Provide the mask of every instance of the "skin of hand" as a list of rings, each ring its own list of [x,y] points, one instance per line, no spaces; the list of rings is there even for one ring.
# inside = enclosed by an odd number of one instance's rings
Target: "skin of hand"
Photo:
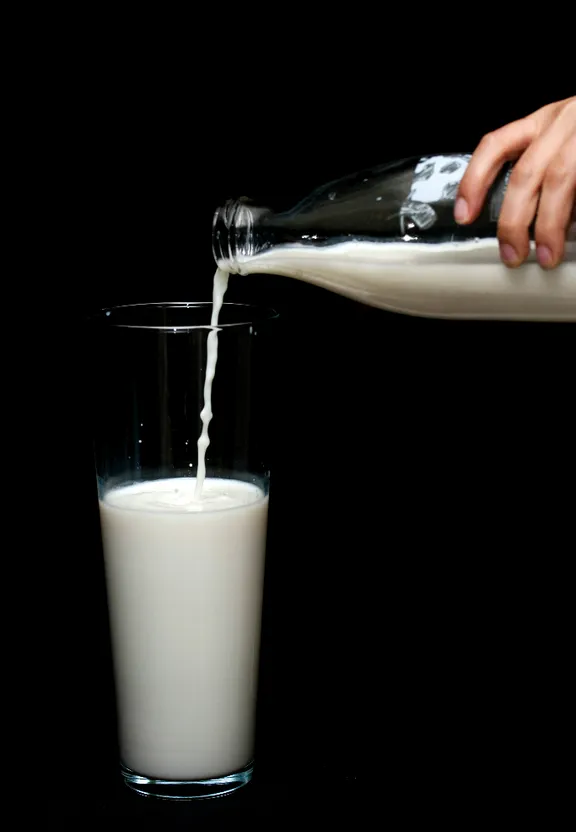
[[[563,259],[567,230],[575,220],[576,168],[576,96],[545,106],[526,117],[485,135],[474,153],[461,182],[455,206],[455,220],[464,225],[474,221],[480,212],[488,191],[505,162],[517,160],[511,174],[503,202],[498,224],[498,235],[501,259],[507,266],[516,267],[524,262],[530,252],[529,227],[536,217],[534,232],[538,262],[545,269],[555,268]]]

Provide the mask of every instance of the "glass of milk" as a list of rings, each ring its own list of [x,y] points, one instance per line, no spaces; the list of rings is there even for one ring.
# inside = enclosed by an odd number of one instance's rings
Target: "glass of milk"
[[[260,632],[269,489],[268,439],[270,432],[270,343],[275,312],[224,303],[215,329],[212,304],[161,303],[118,307],[103,311],[96,321],[93,411],[96,467],[117,699],[121,767],[126,784],[141,794],[180,799],[218,796],[235,790],[249,782],[252,774]],[[209,349],[214,376],[207,404],[206,371]],[[198,464],[205,451],[205,478],[198,484]]]

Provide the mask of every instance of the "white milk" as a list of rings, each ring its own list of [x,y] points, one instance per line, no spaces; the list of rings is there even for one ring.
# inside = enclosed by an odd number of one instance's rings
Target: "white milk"
[[[109,491],[100,503],[119,716],[119,733],[122,762],[130,769],[153,778],[180,780],[214,777],[235,772],[252,760],[268,499],[257,486],[234,480],[206,478],[201,501],[194,499],[195,479],[183,477],[134,484]]]
[[[552,271],[541,270],[532,252],[531,261],[512,271],[499,261],[497,240],[492,239],[447,244],[403,243],[382,243],[351,241],[325,246],[289,245],[275,248],[256,255],[235,260],[231,270],[245,274],[265,273],[289,276],[314,284],[372,306],[409,314],[439,318],[576,321],[576,242],[566,242],[566,257],[572,259]]]
[[[208,333],[207,344],[207,362],[204,389],[204,406],[200,414],[203,427],[197,444],[198,448],[198,463],[195,499],[200,499],[202,495],[202,490],[206,472],[205,461],[206,450],[210,442],[208,433],[209,425],[213,415],[211,407],[211,401],[212,385],[216,370],[218,351],[218,329],[213,329]],[[218,268],[215,273],[213,285],[213,303],[211,317],[211,327],[217,327],[220,312],[228,283],[229,274]]]

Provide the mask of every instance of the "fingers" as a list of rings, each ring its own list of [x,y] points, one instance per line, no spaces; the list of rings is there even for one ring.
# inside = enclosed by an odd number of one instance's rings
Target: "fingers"
[[[542,134],[528,148],[515,166],[509,180],[498,223],[498,235],[502,260],[508,265],[513,267],[521,264],[528,256],[530,249],[529,228],[536,215],[540,194],[545,178],[550,177],[550,183],[548,189],[548,216],[551,209],[549,202],[550,197],[557,198],[562,194],[566,200],[564,178],[569,170],[569,160],[565,158],[564,148],[575,128],[565,109]],[[554,252],[558,251],[558,237],[562,230],[558,229],[554,239]],[[565,233],[567,219],[563,229]],[[546,257],[545,249],[541,252]]]
[[[542,187],[535,230],[535,237],[538,259],[543,268],[554,268],[563,258],[567,230],[571,222],[575,208],[576,186],[576,131],[564,144],[554,160],[547,169]]]
[[[504,163],[519,158],[508,183],[498,223],[498,235],[502,260],[509,266],[519,266],[530,252],[529,228],[536,216],[535,234],[538,259],[545,268],[553,268],[563,259],[566,233],[570,234],[575,221],[576,137],[576,96],[546,106],[526,118],[512,123],[484,137],[474,154],[461,182],[454,212],[456,221],[462,224],[471,223],[478,217],[490,188]]]
[[[566,99],[543,107],[525,118],[518,120],[484,136],[474,153],[460,184],[458,197],[455,208],[455,220],[463,225],[474,221],[480,212],[488,191],[504,163],[518,158],[549,126],[568,103],[576,99]]]
[[[484,136],[474,153],[460,184],[455,207],[455,218],[458,223],[466,224],[474,221],[480,212],[488,191],[503,164],[517,158],[537,137],[538,124],[532,116],[512,123]]]

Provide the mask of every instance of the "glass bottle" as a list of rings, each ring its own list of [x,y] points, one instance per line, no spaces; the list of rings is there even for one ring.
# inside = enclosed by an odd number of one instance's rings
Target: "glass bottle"
[[[533,250],[527,263],[513,271],[501,264],[496,235],[499,214],[512,166],[506,166],[492,186],[478,219],[472,225],[460,226],[454,221],[454,206],[459,184],[472,154],[444,154],[406,159],[344,177],[320,187],[288,211],[276,212],[269,207],[259,206],[244,198],[227,202],[215,212],[213,226],[213,250],[218,266],[229,272],[245,274],[258,273],[279,274],[310,282],[364,303],[398,312],[436,317],[536,320],[576,320],[576,219],[574,215],[568,231],[564,263],[552,271],[544,271],[538,266]]]

